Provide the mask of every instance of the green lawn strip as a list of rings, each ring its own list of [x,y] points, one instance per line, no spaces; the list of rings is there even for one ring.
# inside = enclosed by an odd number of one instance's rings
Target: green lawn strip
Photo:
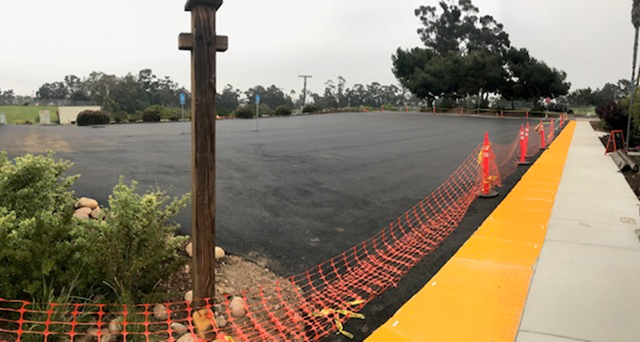
[[[39,116],[39,110],[49,110],[51,116],[50,118],[52,123],[57,121],[57,115],[58,107],[42,106],[38,107],[32,106],[0,106],[0,114],[5,114],[7,119],[7,124],[22,124],[29,120],[32,123],[36,123]]]

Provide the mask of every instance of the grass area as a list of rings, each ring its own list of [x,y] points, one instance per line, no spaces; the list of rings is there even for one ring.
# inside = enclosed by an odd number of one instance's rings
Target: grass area
[[[577,108],[572,108],[574,112],[575,115],[586,116],[596,116],[595,109],[595,107],[575,107]]]
[[[36,123],[39,116],[39,110],[49,110],[51,117],[51,122],[57,121],[57,113],[58,107],[49,107],[43,106],[39,107],[33,106],[0,106],[0,114],[6,114],[7,122],[9,124],[22,124],[28,121],[32,123]]]

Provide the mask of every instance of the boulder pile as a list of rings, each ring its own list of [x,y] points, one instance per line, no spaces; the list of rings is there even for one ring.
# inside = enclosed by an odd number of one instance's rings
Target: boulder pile
[[[93,199],[89,198],[82,197],[75,203],[74,208],[75,209],[74,216],[80,219],[86,220],[90,219],[99,220],[102,216],[102,211],[97,201]]]

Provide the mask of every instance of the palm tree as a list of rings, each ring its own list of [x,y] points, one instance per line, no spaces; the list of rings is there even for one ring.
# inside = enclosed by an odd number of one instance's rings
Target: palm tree
[[[631,124],[634,95],[635,92],[634,85],[637,85],[636,74],[636,70],[638,50],[639,39],[640,31],[640,0],[633,0],[631,17],[632,19],[632,23],[635,28],[634,48],[633,53],[632,81],[629,108],[628,123],[627,128],[626,145],[628,148],[631,132]]]

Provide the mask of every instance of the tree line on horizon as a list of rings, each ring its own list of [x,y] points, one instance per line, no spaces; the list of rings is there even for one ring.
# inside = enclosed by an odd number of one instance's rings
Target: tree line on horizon
[[[243,91],[228,84],[218,91],[216,108],[219,115],[229,115],[244,105],[255,105],[255,94],[261,94],[261,102],[267,110],[285,106],[291,109],[303,107],[303,98],[320,110],[370,107],[428,107],[451,108],[471,104],[483,108],[505,108],[508,102],[513,110],[516,103],[528,102],[533,109],[546,97],[556,99],[558,103],[574,106],[600,106],[608,101],[626,96],[630,90],[630,81],[621,80],[616,83],[608,83],[599,89],[583,88],[569,92],[571,85],[567,80],[567,74],[532,56],[526,48],[517,48],[511,45],[510,37],[503,25],[490,15],[481,15],[478,7],[474,6],[472,0],[441,0],[437,6],[422,6],[414,11],[423,25],[417,30],[424,46],[408,49],[398,48],[392,57],[392,70],[400,84],[383,85],[377,82],[348,86],[344,77],[326,81],[322,92],[286,90],[275,85],[267,86],[257,85]],[[82,78],[69,74],[63,80],[42,84],[33,97],[16,96],[13,90],[0,91],[0,105],[47,104],[61,101],[71,104],[93,104],[101,106],[106,112],[134,115],[151,106],[178,108],[180,93],[187,94],[187,109],[190,103],[190,91],[167,76],[158,78],[150,69],[143,69],[136,74],[130,73],[122,77],[102,72],[93,72]]]

